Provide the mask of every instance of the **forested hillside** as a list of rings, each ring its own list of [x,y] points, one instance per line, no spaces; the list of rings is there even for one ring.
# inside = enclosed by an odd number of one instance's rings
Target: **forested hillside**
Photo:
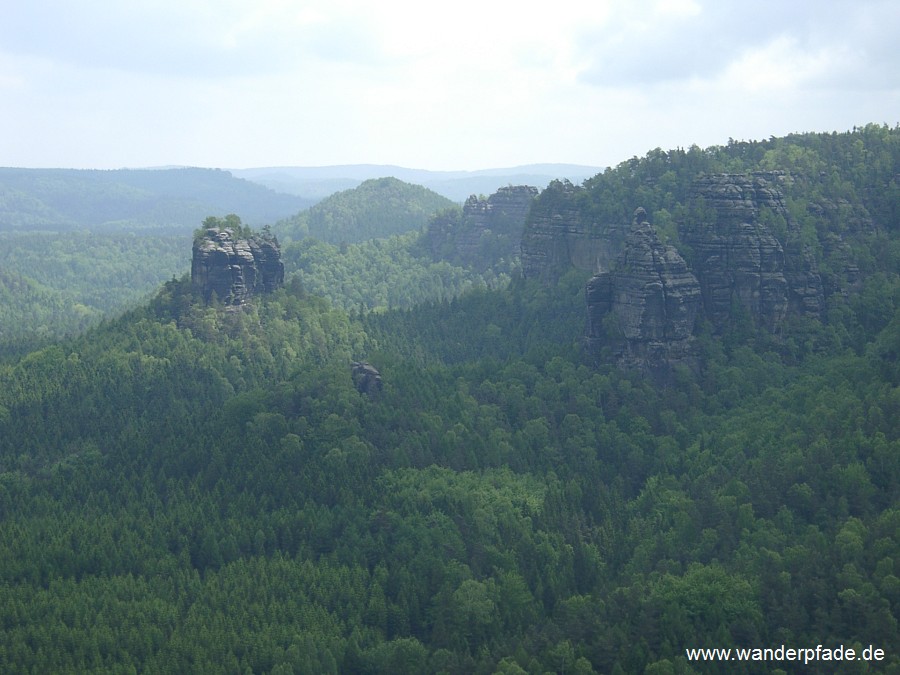
[[[117,315],[129,307],[147,300],[165,280],[182,275],[190,263],[190,236],[144,236],[132,233],[100,233],[85,231],[68,232],[7,232],[0,235],[0,353],[15,343],[79,333],[102,318]]]
[[[422,188],[391,181],[369,181],[366,189],[340,193],[295,219],[295,223],[322,209],[329,219],[333,218],[339,231],[358,221],[392,222],[391,227],[383,226],[380,231],[397,231],[403,233],[349,244],[332,244],[334,237],[325,237],[326,242],[310,236],[285,248],[286,269],[294,272],[307,290],[327,298],[335,305],[351,311],[411,308],[421,303],[448,300],[471,288],[503,288],[519,268],[519,247],[527,213],[538,189],[525,186],[503,187],[488,197],[471,195],[461,207],[420,199]],[[399,190],[414,200],[398,209],[392,194]],[[292,232],[291,223],[277,224],[278,232]],[[375,190],[380,195],[367,206],[366,194]],[[340,213],[342,224],[336,224]]]
[[[474,287],[500,288],[510,281],[509,266],[479,272],[465,266],[452,264],[444,260],[433,260],[421,253],[419,241],[422,234],[418,231],[342,246],[309,238],[289,244],[284,251],[285,266],[309,292],[326,298],[335,306],[349,311],[400,308],[408,309],[421,303],[448,300]]]
[[[811,134],[707,149],[657,150],[602,173],[582,187],[558,185],[538,196],[530,227],[545,208],[561,206],[575,224],[567,236],[593,236],[645,207],[655,229],[693,264],[683,227],[709,215],[688,191],[699,173],[784,171],[786,204],[826,283],[819,317],[791,316],[776,332],[739,313],[721,330],[702,324],[695,339],[696,360],[660,384],[585,349],[585,285],[593,271],[560,256],[554,273],[396,311],[347,311],[311,293],[296,274],[279,290],[239,306],[205,305],[187,278],[167,282],[149,303],[111,322],[0,364],[0,665],[3,672],[542,673],[900,672],[900,202],[900,129],[872,126],[845,134]],[[686,648],[781,647],[883,649],[884,659],[871,662],[689,662]],[[335,269],[382,249],[311,244],[301,254],[328,256]],[[361,394],[351,376],[351,360],[377,367],[384,387]]]
[[[164,280],[181,276],[189,266],[189,233],[193,228],[177,226],[185,234],[170,234],[164,218],[145,228],[130,220],[111,224],[94,220],[86,229],[70,230],[63,223],[75,222],[91,209],[96,189],[120,189],[126,177],[146,188],[175,189],[175,193],[155,197],[169,209],[179,209],[179,191],[194,191],[219,205],[238,204],[236,195],[212,194],[191,177],[197,174],[229,186],[233,181],[226,173],[189,171],[184,185],[178,185],[163,171],[147,185],[151,172],[111,172],[113,177],[98,179],[102,172],[60,172],[63,178],[48,186],[38,180],[41,172],[10,175],[29,178],[32,191],[44,190],[43,200],[54,203],[67,215],[30,231],[15,229],[24,223],[13,218],[13,231],[0,232],[0,264],[6,276],[0,313],[6,327],[0,333],[0,351],[8,351],[21,341],[52,338],[80,332],[102,318],[115,316],[152,294]],[[289,272],[298,273],[310,291],[328,298],[335,305],[349,310],[412,306],[420,302],[450,298],[473,286],[500,287],[509,281],[510,263],[474,271],[460,259],[449,262],[426,255],[418,244],[420,232],[435,213],[457,208],[450,201],[422,187],[386,178],[368,181],[356,189],[334,195],[319,206],[276,224],[277,233],[285,240],[297,239],[284,252]],[[206,208],[195,202],[193,210]]]
[[[182,275],[189,267],[191,233],[206,216],[240,212],[245,221],[258,226],[294,214],[312,201],[273,191],[219,170],[188,168],[101,171],[93,170],[0,168],[0,353],[17,349],[18,342],[58,337],[79,332],[103,318],[114,316],[151,296],[165,280]]]
[[[490,194],[506,184],[525,184],[543,187],[553,180],[565,178],[577,184],[601,171],[600,167],[566,164],[539,164],[469,171],[437,171],[407,168],[393,165],[364,165],[353,165],[312,167],[266,167],[247,169],[231,169],[233,175],[264,185],[278,192],[292,194],[316,201],[323,199],[338,191],[352,189],[367,181],[391,176],[404,182],[425,187],[455,202],[463,202],[472,194]]]

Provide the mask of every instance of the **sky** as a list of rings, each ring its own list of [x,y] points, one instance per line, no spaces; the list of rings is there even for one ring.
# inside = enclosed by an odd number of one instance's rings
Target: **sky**
[[[227,168],[373,163],[436,170],[471,170],[557,162],[609,167],[655,148],[702,147],[806,131],[844,131],[870,123],[900,124],[900,2],[893,0],[570,0],[563,2],[468,0],[438,3],[395,0],[0,0],[0,165],[22,167],[113,168],[180,165]]]

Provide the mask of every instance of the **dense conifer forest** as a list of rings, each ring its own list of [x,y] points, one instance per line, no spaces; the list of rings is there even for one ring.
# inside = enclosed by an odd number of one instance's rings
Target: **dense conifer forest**
[[[329,287],[332,302],[311,291],[294,267],[283,288],[238,307],[203,303],[187,277],[168,280],[147,303],[84,332],[5,355],[0,371],[0,672],[282,673],[900,673],[900,129],[871,125],[844,134],[803,134],[703,149],[656,150],[607,170],[576,189],[578,209],[598,221],[630,219],[636,206],[645,207],[657,232],[690,257],[676,226],[704,206],[688,200],[688,187],[699,173],[787,171],[786,204],[821,268],[828,291],[821,320],[795,318],[775,334],[737,316],[725,332],[699,330],[696,367],[680,367],[662,384],[585,351],[585,273],[563,269],[554,283],[522,277],[509,267],[497,284],[473,283],[407,303],[365,302],[354,283],[372,287],[372,279],[339,268],[367,251],[416,250],[416,232],[349,250],[310,242],[293,255],[327,256],[341,285]],[[686,649],[780,647],[881,648],[885,657],[877,662],[689,661]],[[360,393],[349,364],[363,359],[381,371],[381,391]],[[838,234],[846,246],[825,245]]]

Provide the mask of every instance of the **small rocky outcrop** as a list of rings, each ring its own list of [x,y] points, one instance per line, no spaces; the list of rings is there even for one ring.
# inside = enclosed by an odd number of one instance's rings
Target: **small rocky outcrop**
[[[680,228],[681,241],[690,249],[692,269],[700,283],[705,314],[716,329],[722,330],[733,320],[735,311],[744,311],[760,326],[772,332],[777,330],[789,310],[815,318],[821,313],[824,302],[821,279],[816,268],[815,259],[808,247],[804,246],[785,206],[783,195],[776,183],[781,174],[773,173],[703,175],[696,180],[691,191],[692,212]],[[782,223],[785,246],[764,221],[762,214],[770,221]]]
[[[657,374],[666,374],[673,364],[689,357],[694,326],[701,308],[701,286],[674,247],[663,245],[648,221],[646,211],[640,207],[636,212],[622,252],[618,257],[612,270],[594,275],[586,286],[586,299],[588,312],[587,331],[587,347],[596,354],[609,347],[620,365]]]
[[[383,386],[381,374],[378,370],[366,362],[351,362],[351,376],[355,387],[361,394],[374,395],[381,391]]]
[[[521,255],[523,275],[527,278],[537,278],[552,283],[573,267],[590,274],[609,269],[622,248],[628,229],[627,218],[624,222],[606,223],[595,222],[585,212],[580,203],[580,197],[585,188],[575,186],[568,181],[554,181],[534,200],[525,228],[521,243]]]
[[[248,237],[238,237],[232,228],[208,228],[203,235],[194,238],[191,274],[192,282],[200,291],[205,301],[209,302],[214,296],[226,304],[233,305],[245,304],[254,295],[271,292],[284,283],[284,266],[281,260],[280,247],[276,238],[269,234],[255,234]]]

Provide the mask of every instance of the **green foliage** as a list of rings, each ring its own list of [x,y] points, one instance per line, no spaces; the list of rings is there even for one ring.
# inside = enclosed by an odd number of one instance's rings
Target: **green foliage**
[[[251,237],[254,233],[251,227],[243,224],[240,217],[235,214],[229,214],[223,217],[209,216],[204,219],[201,227],[194,231],[194,241],[205,236],[208,230],[222,230],[227,229],[231,230],[236,239],[246,239]],[[267,225],[267,232],[271,232]]]
[[[105,316],[117,314],[145,299],[167,279],[182,274],[189,264],[189,240],[185,237],[148,237],[131,234],[102,234],[86,232],[50,233],[9,232],[0,235],[0,335],[0,349],[7,349],[13,341],[43,339],[78,333]]]
[[[382,311],[389,308],[409,308],[425,302],[449,300],[472,288],[499,288],[509,282],[511,269],[500,267],[479,272],[454,265],[446,261],[433,261],[417,254],[420,232],[411,233],[342,246],[338,246],[310,238],[288,244],[282,251],[287,275],[293,274],[308,292],[328,298],[331,303],[348,311],[367,310]]]

